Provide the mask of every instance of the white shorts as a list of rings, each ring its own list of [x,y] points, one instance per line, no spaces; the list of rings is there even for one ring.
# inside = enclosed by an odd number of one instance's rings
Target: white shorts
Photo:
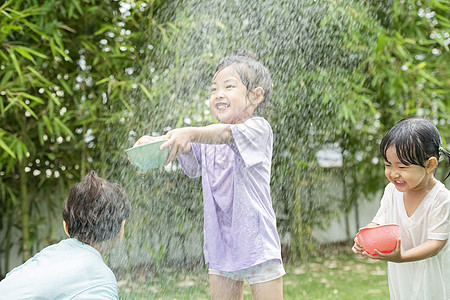
[[[254,284],[267,282],[281,277],[286,274],[286,273],[282,264],[278,259],[273,259],[251,267],[244,269],[231,272],[221,271],[209,268],[209,275],[216,275],[228,278],[237,281],[242,281],[247,280],[250,285]]]

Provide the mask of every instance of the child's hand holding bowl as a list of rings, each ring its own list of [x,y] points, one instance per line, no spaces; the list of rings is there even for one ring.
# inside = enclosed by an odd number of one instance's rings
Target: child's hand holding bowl
[[[158,136],[156,137],[145,135],[140,138],[139,139],[133,146],[134,147],[151,143],[159,141],[164,141],[168,139],[166,136]]]
[[[355,239],[355,243],[353,247],[353,251],[364,256],[385,260],[397,259],[396,255],[401,253],[400,249],[399,228],[398,224],[388,224],[384,225],[374,226],[361,228],[357,234]],[[389,253],[393,255],[385,255]]]
[[[168,149],[161,149],[161,145],[168,141],[166,136],[151,137],[153,136],[143,136],[135,143],[133,147],[126,150],[125,151],[131,163],[143,171],[146,171],[162,167],[165,163],[167,159],[169,153]]]

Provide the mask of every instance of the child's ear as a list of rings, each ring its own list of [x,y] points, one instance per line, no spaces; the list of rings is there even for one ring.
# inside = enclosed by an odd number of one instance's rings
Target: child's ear
[[[261,103],[264,97],[264,90],[262,87],[258,87],[252,90],[252,95],[251,100],[252,104],[257,105]]]
[[[428,159],[426,166],[426,172],[429,173],[433,171],[437,166],[438,162],[436,157],[432,157]]]
[[[68,229],[67,224],[63,219],[63,227],[66,234],[70,239],[70,236],[68,232]]]

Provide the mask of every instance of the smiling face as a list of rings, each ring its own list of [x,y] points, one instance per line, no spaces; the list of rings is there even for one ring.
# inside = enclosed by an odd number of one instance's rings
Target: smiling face
[[[251,92],[247,94],[247,89],[242,82],[238,74],[233,69],[231,65],[216,73],[211,86],[211,94],[209,102],[211,111],[214,116],[223,123],[232,124],[242,123],[251,117],[254,111],[259,103],[257,94]]]
[[[394,184],[398,191],[406,193],[409,192],[420,192],[428,188],[433,181],[432,173],[428,171],[427,167],[423,167],[418,165],[406,165],[402,163],[398,157],[396,152],[395,145],[392,145],[386,152],[386,157],[388,161],[384,161],[385,167],[385,174],[389,181]]]

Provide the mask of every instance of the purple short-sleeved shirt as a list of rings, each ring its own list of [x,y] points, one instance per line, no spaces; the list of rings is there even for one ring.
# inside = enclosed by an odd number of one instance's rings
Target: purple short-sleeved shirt
[[[270,179],[273,137],[271,127],[265,119],[258,117],[254,117],[241,124],[229,125],[235,142],[231,144],[203,144],[191,143],[192,152],[188,154],[182,154],[177,157],[185,174],[191,177],[202,176],[204,211],[204,253],[206,262],[211,268],[223,271],[234,271],[250,267],[272,259],[281,259],[281,249],[279,237],[276,228],[276,219],[270,195]]]

